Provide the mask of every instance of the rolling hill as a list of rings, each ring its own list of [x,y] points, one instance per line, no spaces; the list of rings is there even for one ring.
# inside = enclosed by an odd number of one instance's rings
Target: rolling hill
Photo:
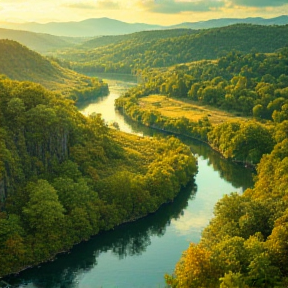
[[[179,28],[201,29],[205,29],[218,27],[222,27],[234,24],[241,23],[263,25],[283,25],[288,24],[288,16],[286,15],[281,16],[269,19],[259,18],[261,17],[241,19],[233,18],[214,19],[206,21],[181,23],[176,25],[168,26],[154,25],[142,23],[127,23],[125,22],[107,18],[94,18],[76,22],[53,22],[42,24],[34,22],[24,23],[18,23],[0,22],[0,27],[10,29],[23,30],[40,33],[46,33],[59,36],[89,37],[108,35],[117,35],[128,34],[136,32],[152,30],[172,29]]]
[[[100,89],[102,86],[107,89],[107,86],[101,82],[98,82],[90,77],[83,75],[71,70],[62,67],[55,60],[46,58],[15,41],[9,40],[0,40],[0,74],[3,74],[13,80],[24,81],[29,81],[41,84],[42,85],[50,90],[58,92],[64,96],[69,97],[76,91],[95,88]]]
[[[88,45],[89,49],[75,49],[61,52],[57,56],[71,62],[75,70],[85,73],[103,72],[116,73],[135,73],[137,69],[144,69],[150,67],[165,67],[177,64],[206,59],[216,59],[226,54],[232,50],[236,50],[244,53],[248,53],[254,50],[258,52],[271,53],[283,47],[288,46],[288,25],[282,26],[265,26],[246,24],[238,24],[226,27],[200,30],[180,30],[150,31],[135,33],[129,36],[122,36],[122,38],[104,38],[108,45],[101,46],[101,38],[89,41],[83,46]],[[109,45],[109,39],[112,41]]]
[[[251,17],[242,19],[232,18],[213,19],[205,21],[195,22],[187,22],[172,26],[171,28],[179,28],[200,29],[218,28],[237,24],[244,24],[265,25],[284,25],[288,24],[288,17],[287,15],[283,15],[278,17],[267,19],[259,17]]]
[[[91,39],[86,41],[81,45],[75,48],[83,49],[96,48],[109,45],[111,44],[115,44],[126,41],[139,41],[139,43],[144,42],[149,42],[153,40],[167,39],[168,38],[199,33],[197,30],[188,29],[184,29],[178,28],[180,29],[171,29],[163,31],[164,30],[146,31],[137,32],[130,34],[120,35],[102,36]]]
[[[141,31],[146,30],[150,30],[161,29],[161,26],[157,25],[153,25],[138,23],[131,24],[116,20],[107,18],[91,18],[93,19],[88,19],[78,22],[51,22],[46,24],[42,24],[33,22],[27,23],[0,23],[0,27],[21,30],[25,30],[40,33],[46,33],[59,36],[86,37],[90,37],[102,35],[112,35],[127,34]]]
[[[0,39],[7,39],[16,41],[27,47],[40,53],[44,53],[44,54],[55,51],[55,50],[60,49],[72,47],[77,44],[88,40],[84,38],[70,37],[61,37],[48,34],[17,30],[10,29],[0,28]]]

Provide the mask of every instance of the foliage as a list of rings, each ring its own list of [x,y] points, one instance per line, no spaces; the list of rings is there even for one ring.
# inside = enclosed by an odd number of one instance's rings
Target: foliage
[[[234,193],[225,196],[216,204],[214,212],[215,216],[204,230],[199,244],[191,246],[206,250],[211,267],[209,271],[196,276],[191,274],[189,287],[196,285],[201,277],[213,274],[205,280],[204,287],[210,287],[208,280],[213,282],[215,287],[262,287],[286,287],[287,264],[287,188],[288,184],[287,139],[283,130],[287,122],[282,122],[273,129],[278,142],[273,148],[271,153],[263,156],[257,167],[257,180],[254,188],[246,190],[243,195]],[[208,260],[198,259],[189,248],[178,262],[173,275],[166,276],[166,282],[172,287],[186,287],[179,284],[186,279],[183,275],[184,271],[196,271],[205,265]],[[228,123],[223,131],[227,130],[231,134],[233,130],[233,123]],[[234,125],[234,137],[237,137],[237,130],[241,125]]]
[[[208,141],[211,146],[222,154],[227,158],[235,159],[233,160],[237,161],[254,163],[258,163],[264,154],[270,153],[273,149],[274,143],[271,131],[264,126],[255,122],[247,122],[241,124],[237,122],[228,122],[215,126],[212,131],[208,133]]]
[[[287,34],[288,26],[260,26],[248,24],[239,24],[226,27],[201,30],[183,29],[139,32],[130,35],[102,37],[89,41],[80,48],[61,51],[57,53],[57,57],[70,61],[72,66],[76,71],[88,73],[131,73],[136,74],[139,69],[155,67],[166,67],[177,64],[206,59],[216,59],[224,55],[228,52],[234,50],[240,51],[246,54],[254,50],[265,53],[270,53],[287,45],[287,38],[282,36]]]
[[[30,50],[26,47],[21,45],[17,42],[9,40],[0,40],[0,60],[1,62],[0,73],[7,75],[10,79],[22,81],[31,81],[38,83],[51,90],[57,92],[63,96],[63,97],[72,99],[76,101],[81,101],[97,97],[108,93],[108,85],[95,78],[88,77],[75,72],[69,69],[62,67],[63,63],[52,58],[48,59],[35,52]]]
[[[13,81],[3,78],[0,82],[0,119],[1,123],[0,136],[0,181],[1,185],[0,196],[0,239],[0,276],[15,272],[50,258],[59,252],[70,248],[75,244],[101,231],[110,229],[121,223],[139,218],[156,211],[162,204],[173,200],[180,190],[180,186],[185,186],[197,171],[196,161],[189,148],[175,138],[163,139],[156,139],[133,136],[114,130],[110,130],[98,114],[92,114],[88,119],[79,113],[72,100],[62,99],[35,83]]]
[[[180,99],[188,99],[193,101],[199,105],[209,105],[227,111],[236,111],[238,115],[251,116],[258,120],[268,119],[278,123],[288,119],[288,99],[287,89],[288,81],[288,70],[287,65],[288,57],[287,48],[282,48],[278,52],[270,54],[256,53],[245,54],[238,52],[232,51],[223,56],[219,60],[209,61],[205,60],[201,61],[182,64],[167,68],[155,69],[145,69],[140,72],[142,82],[140,86],[130,93],[137,97],[154,94],[160,94],[168,97]]]

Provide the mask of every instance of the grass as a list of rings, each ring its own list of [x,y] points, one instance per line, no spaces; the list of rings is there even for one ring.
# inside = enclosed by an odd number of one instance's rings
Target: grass
[[[202,105],[201,103],[192,101],[186,98],[180,99],[175,99],[160,95],[151,95],[139,99],[139,104],[142,109],[153,110],[160,112],[164,116],[171,118],[176,118],[185,117],[194,122],[206,116],[207,116],[212,124],[218,124],[223,122],[232,121],[247,121],[247,116],[243,117],[237,115],[236,113],[224,111],[208,105]]]

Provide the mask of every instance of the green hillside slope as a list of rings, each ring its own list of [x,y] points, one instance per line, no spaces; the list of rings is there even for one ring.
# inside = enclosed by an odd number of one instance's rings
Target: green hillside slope
[[[108,89],[106,85],[99,81],[90,77],[85,76],[68,69],[61,67],[57,62],[48,59],[22,45],[17,42],[9,40],[0,40],[0,74],[4,74],[13,80],[24,81],[30,81],[38,83],[51,90],[58,92],[67,97],[75,99],[79,98],[80,94],[84,95],[84,89],[86,94],[92,92],[95,94],[100,93],[107,93]]]
[[[16,41],[26,46],[32,50],[34,50],[40,53],[46,53],[54,51],[60,49],[71,47],[75,45],[74,42],[77,42],[76,39],[70,39],[67,37],[59,37],[47,34],[29,32],[27,31],[21,31],[17,30],[7,29],[0,28],[0,39],[7,39]]]
[[[96,18],[86,19],[82,21],[59,22],[41,23],[32,22],[24,23],[0,22],[0,27],[19,30],[23,30],[41,33],[47,33],[61,36],[84,37],[92,37],[104,35],[120,35],[142,31],[155,30],[160,30],[181,28],[200,29],[205,29],[218,27],[222,27],[239,23],[262,25],[284,25],[288,23],[288,15],[283,15],[278,17],[268,19],[259,17],[252,17],[243,19],[239,18],[228,18],[212,19],[205,21],[180,23],[175,25],[169,26],[152,25],[143,23],[129,23],[107,18]]]
[[[34,83],[0,80],[0,232],[0,276],[16,272],[49,259],[59,252],[69,249],[76,243],[98,233],[99,231],[108,230],[121,223],[133,220],[156,211],[162,203],[173,200],[182,185],[186,185],[193,177],[197,170],[196,161],[189,148],[176,139],[153,139],[135,136],[108,129],[99,114],[84,117],[68,99],[60,99],[53,93]]]
[[[85,49],[92,48],[96,48],[109,45],[111,44],[115,44],[126,41],[131,41],[148,42],[152,40],[157,40],[186,35],[194,34],[199,33],[197,30],[185,29],[170,29],[172,30],[168,30],[144,31],[125,35],[105,36],[98,37],[84,42],[79,48]]]
[[[104,72],[133,73],[138,69],[142,69],[150,67],[161,67],[204,59],[215,59],[223,55],[232,50],[237,50],[244,53],[248,53],[254,50],[267,53],[272,52],[288,45],[288,25],[282,26],[261,26],[245,24],[240,24],[227,27],[204,30],[200,30],[195,34],[177,36],[173,35],[167,38],[159,37],[155,37],[155,32],[146,32],[145,37],[138,37],[136,32],[131,38],[121,42],[100,47],[88,50],[69,50],[58,54],[59,57],[73,62],[73,66],[77,71],[88,72]],[[173,33],[172,31],[161,31],[161,33]]]
[[[135,32],[139,31],[148,30],[161,29],[161,26],[157,25],[144,24],[140,23],[128,23],[113,19],[102,17],[104,18],[96,18],[86,19],[82,21],[56,22],[50,22],[45,24],[33,22],[21,23],[10,23],[0,22],[0,27],[8,28],[31,31],[41,33],[47,33],[60,36],[79,37],[93,37],[101,35],[113,35],[126,34]]]

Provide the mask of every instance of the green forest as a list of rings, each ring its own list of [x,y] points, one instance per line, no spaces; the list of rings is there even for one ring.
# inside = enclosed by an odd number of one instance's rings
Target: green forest
[[[199,244],[192,243],[179,260],[173,273],[165,275],[166,286],[173,288],[212,288],[287,287],[288,283],[288,175],[288,26],[262,26],[246,24],[239,24],[226,27],[200,30],[181,29],[142,32],[125,35],[96,37],[71,48],[59,50],[46,58],[13,41],[0,40],[0,112],[0,277],[53,258],[59,252],[69,250],[73,245],[125,222],[133,221],[157,210],[164,203],[173,201],[181,188],[191,182],[198,170],[197,161],[188,147],[175,137],[142,137],[128,134],[109,128],[99,113],[84,117],[77,109],[74,103],[107,94],[109,87],[102,80],[78,73],[122,73],[137,75],[139,83],[115,101],[115,108],[134,121],[155,129],[200,140],[229,160],[245,165],[255,170],[255,186],[246,190],[243,194],[232,193],[219,200],[214,209],[214,216],[203,232]],[[185,108],[186,112],[164,113],[164,101],[172,103],[172,99]],[[196,112],[191,107],[208,111],[200,119],[193,117]],[[227,113],[227,118],[213,119],[214,111]],[[160,100],[148,106],[148,96]]]
[[[99,79],[80,74],[70,69],[69,64],[63,65],[64,64],[57,59],[52,57],[47,58],[31,50],[15,41],[9,40],[0,40],[0,73],[13,80],[24,81],[30,81],[41,84],[46,88],[55,92],[61,95],[61,97],[68,98],[77,101],[82,101],[103,95],[108,94],[108,85],[99,80]]]
[[[86,118],[79,113],[72,100],[61,99],[38,84],[27,82],[18,82],[5,79],[0,81],[0,120],[1,124],[0,185],[1,210],[0,215],[0,276],[8,274],[49,259],[59,252],[71,248],[73,244],[80,242],[101,231],[108,230],[121,223],[142,217],[157,210],[161,204],[172,201],[179,191],[181,186],[185,186],[197,171],[196,161],[189,148],[173,137],[166,140],[138,137],[109,129],[98,113]]]
[[[249,54],[233,50],[215,60],[205,60],[190,62],[165,68],[146,68],[140,72],[142,83],[116,100],[116,107],[132,119],[154,128],[186,135],[206,142],[226,158],[254,166],[257,171],[255,187],[247,190],[241,195],[234,193],[225,196],[215,205],[213,218],[203,232],[201,240],[198,244],[191,243],[187,251],[185,251],[176,266],[173,274],[164,276],[169,287],[222,287],[286,287],[288,282],[287,273],[287,194],[287,162],[288,120],[287,115],[288,59],[287,48],[283,48],[271,53],[263,53],[254,49]],[[202,106],[208,104],[211,110],[216,109],[233,112],[247,120],[239,121],[234,119],[221,123],[215,124],[210,121],[209,114],[197,121],[192,121],[180,115],[176,118],[162,115],[157,109],[162,105],[161,101],[155,104],[155,110],[146,108],[142,99],[154,94],[164,95],[169,98]]]
[[[224,55],[233,50],[248,53],[254,50],[258,52],[269,53],[288,45],[287,37],[282,36],[288,34],[288,25],[282,26],[261,26],[246,24],[238,24],[226,27],[201,30],[179,29],[172,30],[142,32],[121,36],[109,36],[97,38],[84,43],[78,49],[74,48],[62,50],[55,54],[59,58],[71,62],[71,67],[79,72],[92,73],[129,73],[137,74],[142,69],[154,67],[165,67],[177,64],[206,59],[215,59]]]
[[[172,132],[184,134],[207,142],[227,158],[239,161],[258,164],[263,154],[270,153],[276,141],[275,136],[278,132],[277,125],[288,119],[287,109],[288,101],[288,65],[288,48],[284,48],[277,53],[271,53],[267,55],[262,53],[251,53],[244,55],[238,52],[231,52],[215,61],[203,61],[188,63],[166,68],[146,70],[142,72],[143,83],[130,91],[116,101],[116,106],[123,111],[133,119],[146,125]],[[237,115],[247,117],[248,122],[240,123],[236,121],[224,122],[217,125],[212,125],[208,115],[197,121],[192,121],[183,116],[175,118],[164,116],[157,111],[148,110],[139,105],[140,98],[152,94],[160,94],[172,98],[184,100],[188,99],[199,105],[207,105],[226,111],[235,111]]]

